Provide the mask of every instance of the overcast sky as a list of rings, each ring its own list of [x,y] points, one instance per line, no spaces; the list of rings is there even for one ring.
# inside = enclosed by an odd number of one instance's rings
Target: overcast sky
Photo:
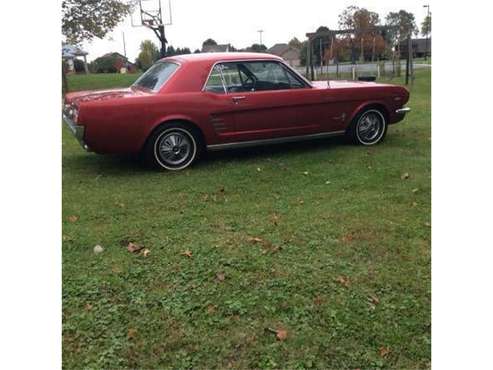
[[[165,18],[169,20],[168,1],[171,1],[173,25],[166,27],[166,35],[169,43],[175,47],[188,47],[193,51],[201,48],[202,42],[209,37],[220,43],[230,43],[237,48],[244,48],[260,40],[258,30],[263,29],[263,43],[268,47],[281,42],[287,42],[295,36],[302,41],[306,39],[305,34],[314,31],[321,25],[334,29],[338,29],[338,16],[346,6],[355,5],[378,13],[383,22],[388,12],[402,9],[414,13],[418,27],[426,15],[426,10],[423,6],[428,1],[394,0],[368,0],[364,1],[326,0],[307,0],[303,1],[279,0],[249,0],[245,1],[223,0],[161,0]],[[115,51],[123,54],[122,32],[125,34],[127,56],[132,62],[137,57],[141,40],[149,39],[158,45],[158,41],[153,31],[144,27],[138,28],[132,27],[130,16],[103,40],[96,39],[89,43],[84,43],[83,48],[89,52],[88,59],[90,61],[106,53]],[[146,0],[149,6],[159,0]],[[138,14],[134,13],[134,19],[138,20]]]

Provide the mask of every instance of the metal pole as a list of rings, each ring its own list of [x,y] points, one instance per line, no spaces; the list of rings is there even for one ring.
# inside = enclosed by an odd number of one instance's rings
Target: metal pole
[[[127,57],[126,52],[126,45],[125,38],[125,34],[126,33],[122,32],[123,44],[124,54],[125,58]]]

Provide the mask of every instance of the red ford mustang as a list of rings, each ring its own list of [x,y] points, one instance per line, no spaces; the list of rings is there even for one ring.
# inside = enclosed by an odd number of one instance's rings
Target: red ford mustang
[[[410,97],[408,91],[401,86],[355,81],[309,81],[285,64],[282,59],[272,55],[251,53],[213,53],[175,56],[159,60],[129,88],[112,90],[69,93],[65,97],[63,117],[69,128],[85,149],[99,153],[124,154],[143,154],[153,165],[170,170],[181,170],[191,165],[204,150],[210,151],[344,135],[357,144],[374,145],[384,138],[388,125],[401,121],[410,109],[404,106]]]

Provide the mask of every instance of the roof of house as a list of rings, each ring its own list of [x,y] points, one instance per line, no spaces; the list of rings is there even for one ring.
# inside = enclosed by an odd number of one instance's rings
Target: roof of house
[[[280,56],[290,49],[290,47],[288,44],[284,43],[278,43],[276,44],[270,48],[268,50],[269,53]]]
[[[428,42],[426,38],[420,38],[418,39],[412,39],[412,46],[414,51],[417,52],[423,53],[427,51],[429,52],[431,49],[431,38],[428,39]],[[400,48],[402,49],[406,47],[407,45],[407,41],[402,41],[401,44]]]
[[[209,52],[228,52],[231,46],[228,42],[228,44],[209,45],[207,45],[203,46],[202,51],[202,52],[206,53]]]
[[[285,43],[278,43],[273,46],[269,49],[268,50],[269,53],[275,55],[280,56],[286,59],[299,59],[300,55],[300,50]]]

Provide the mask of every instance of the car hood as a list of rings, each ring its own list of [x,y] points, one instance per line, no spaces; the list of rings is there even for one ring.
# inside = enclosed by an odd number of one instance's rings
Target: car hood
[[[150,94],[151,93],[142,90],[130,87],[131,88],[109,89],[103,90],[83,91],[67,93],[65,97],[65,104],[78,105],[83,102],[97,101],[106,100],[126,98],[131,98]]]

